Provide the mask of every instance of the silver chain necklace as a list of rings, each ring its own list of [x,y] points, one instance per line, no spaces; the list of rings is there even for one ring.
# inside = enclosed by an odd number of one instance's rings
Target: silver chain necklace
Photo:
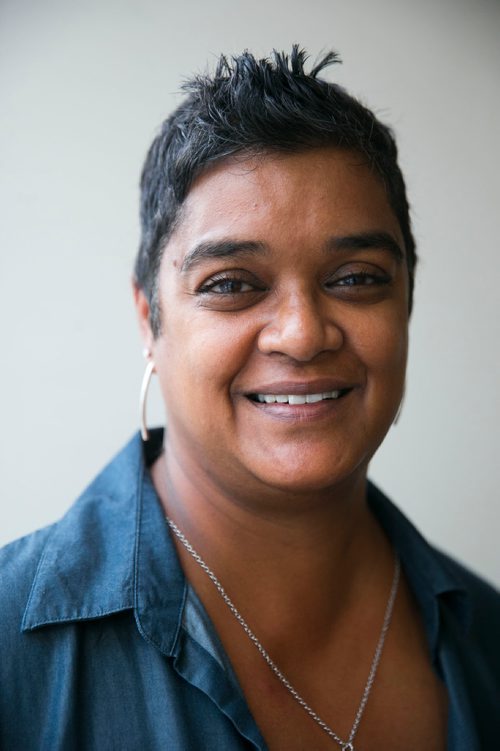
[[[371,691],[391,620],[400,577],[400,565],[399,558],[395,555],[395,564],[391,590],[387,603],[382,627],[360,703],[347,741],[342,739],[307,703],[280,670],[248,625],[229,597],[218,579],[174,522],[167,516],[166,521],[173,532],[188,552],[207,575],[214,585],[225,603],[250,640],[259,652],[271,670],[295,700],[302,708],[319,726],[330,737],[340,746],[342,751],[355,751],[353,743]]]

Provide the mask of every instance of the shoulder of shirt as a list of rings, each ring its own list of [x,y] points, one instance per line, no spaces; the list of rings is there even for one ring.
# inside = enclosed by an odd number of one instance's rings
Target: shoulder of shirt
[[[24,577],[31,581],[35,574],[38,563],[51,533],[56,526],[57,522],[46,527],[42,528],[6,544],[0,548],[0,570],[2,574],[0,578],[0,597],[5,593],[11,592],[13,588],[18,588],[20,581]]]
[[[135,537],[135,515],[134,502],[140,458],[140,440],[135,437],[94,479],[59,521],[7,544],[0,551],[0,610],[4,627],[18,631],[47,623],[85,617],[84,595],[91,590],[100,594],[104,611],[123,608],[130,600],[129,589]],[[23,619],[29,605],[33,611],[35,604],[41,618],[32,617],[28,625]]]
[[[496,629],[497,639],[500,632],[500,592],[496,586],[451,556],[433,547],[436,554],[453,573],[457,579],[462,582],[465,591],[471,599],[475,614],[474,620],[484,626],[488,626],[492,629]]]
[[[56,524],[52,524],[7,544],[0,549],[0,612],[2,613],[1,628],[2,637],[0,643],[5,647],[8,643],[6,632],[21,634],[21,624],[23,615],[43,552]]]
[[[456,576],[463,581],[465,588],[472,594],[476,594],[480,599],[484,598],[496,601],[500,604],[500,592],[494,584],[490,582],[480,574],[475,572],[471,569],[453,557],[437,548],[434,548],[435,553],[442,559],[446,566],[453,570]]]
[[[414,592],[420,595],[420,600],[428,605],[433,598],[437,598],[444,613],[452,613],[455,623],[459,623],[462,635],[483,648],[493,648],[500,663],[500,649],[497,645],[500,628],[500,592],[490,583],[451,556],[445,553],[428,541],[398,507],[394,505],[380,489],[369,482],[368,492],[369,503],[399,554],[406,572],[413,586]]]
[[[500,628],[500,593],[496,587],[461,563],[437,549],[436,554],[453,573],[457,581],[462,583],[464,594],[463,604],[466,609],[465,631],[454,631],[460,647],[462,668],[475,677],[472,682],[476,695],[481,695],[480,685],[486,686],[489,694],[496,694],[500,688],[500,644],[499,640]],[[442,613],[446,612],[446,596],[443,603]],[[448,625],[450,621],[445,615]]]

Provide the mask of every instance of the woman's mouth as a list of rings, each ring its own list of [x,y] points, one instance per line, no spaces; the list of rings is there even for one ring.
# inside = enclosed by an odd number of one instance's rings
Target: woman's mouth
[[[263,393],[249,394],[248,398],[255,402],[269,404],[278,404],[301,405],[318,403],[327,400],[335,400],[340,398],[352,389],[346,388],[329,391],[306,394],[273,394]]]

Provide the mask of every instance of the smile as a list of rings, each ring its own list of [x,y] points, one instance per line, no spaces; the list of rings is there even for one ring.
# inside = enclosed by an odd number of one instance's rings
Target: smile
[[[253,394],[249,396],[251,400],[261,403],[272,404],[276,403],[281,404],[297,405],[312,404],[327,400],[334,400],[340,398],[351,389],[341,389],[317,393],[307,394]]]

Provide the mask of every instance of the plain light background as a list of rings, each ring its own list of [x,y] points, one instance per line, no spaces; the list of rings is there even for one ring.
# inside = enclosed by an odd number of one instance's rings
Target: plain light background
[[[289,50],[295,40],[307,48],[313,59],[323,50],[338,49],[345,63],[328,74],[362,99],[395,129],[413,210],[414,228],[421,260],[418,271],[406,400],[403,415],[372,462],[371,475],[431,540],[498,585],[500,580],[499,440],[499,251],[498,247],[500,95],[500,4],[489,0],[257,0],[251,2],[187,0],[181,3],[153,0],[1,0],[0,15],[0,268],[2,363],[0,392],[2,480],[0,543],[58,519],[84,487],[138,427],[137,400],[144,363],[130,293],[131,270],[138,240],[138,179],[144,155],[160,123],[178,101],[180,80],[213,64],[218,54],[249,49],[266,56],[273,47]],[[158,395],[154,396],[150,422],[162,421]]]

